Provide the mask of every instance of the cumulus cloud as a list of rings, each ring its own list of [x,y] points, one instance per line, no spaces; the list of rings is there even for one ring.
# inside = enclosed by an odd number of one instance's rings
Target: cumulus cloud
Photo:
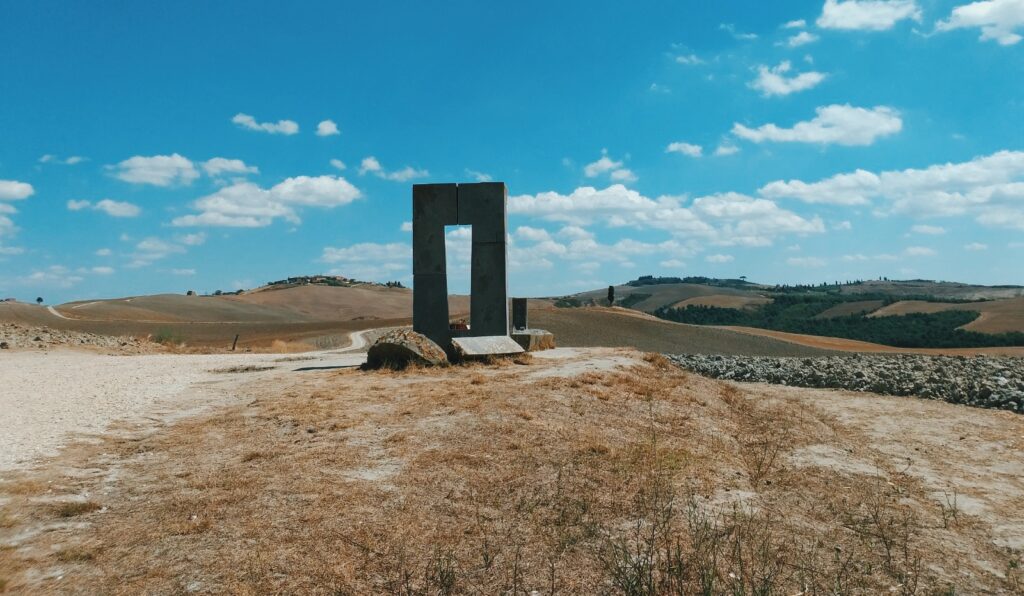
[[[391,171],[386,170],[375,157],[370,156],[363,159],[360,166],[359,172],[360,176],[369,173],[383,179],[400,182],[404,182],[414,179],[429,176],[429,172],[424,169],[417,169],[410,166],[407,166],[399,170]]]
[[[725,254],[711,254],[704,258],[706,262],[719,264],[733,262],[735,258],[731,255]]]
[[[331,159],[329,162],[331,166],[340,171],[345,171],[347,168],[346,164],[339,159]]]
[[[723,23],[719,25],[719,29],[725,31],[731,35],[734,39],[747,41],[757,39],[759,35],[752,33],[740,32],[733,23]]]
[[[945,228],[938,226],[920,224],[918,225],[914,225],[911,229],[914,233],[926,235],[941,235],[946,233]]]
[[[697,65],[705,63],[703,60],[694,54],[687,54],[685,55],[679,55],[675,57],[675,61],[679,64],[688,65]]]
[[[79,156],[71,156],[63,159],[53,154],[45,154],[38,159],[39,163],[50,163],[64,165],[75,165],[83,162],[86,158]]]
[[[309,177],[299,176],[286,179],[268,190],[250,182],[237,182],[195,201],[193,205],[199,213],[175,218],[171,224],[176,226],[264,227],[270,225],[274,219],[281,218],[296,224],[301,223],[296,210],[300,207],[312,207],[329,208],[345,205],[361,197],[361,192],[342,177],[328,176]]]
[[[623,162],[618,160],[614,160],[607,156],[607,149],[602,149],[602,154],[599,159],[584,166],[584,175],[589,178],[595,178],[607,173],[611,180],[623,182],[632,182],[638,179],[630,169],[623,167]]]
[[[879,199],[885,202],[876,208],[881,215],[898,214],[916,217],[949,217],[972,215],[982,225],[1024,230],[1024,151],[1001,151],[996,153],[959,163],[938,164],[922,169],[893,170],[874,173],[864,170],[841,174],[812,183],[795,180],[770,182],[758,191],[761,196],[771,199],[791,198],[810,203],[825,203],[845,205],[868,205]]]
[[[121,162],[114,166],[108,166],[118,179],[135,184],[146,184],[165,187],[174,184],[188,185],[194,180],[199,177],[199,173],[192,161],[179,154],[175,153],[171,155],[141,156],[134,156]]]
[[[818,26],[827,29],[882,31],[890,29],[898,22],[906,19],[921,20],[921,11],[915,0],[825,0],[822,13],[816,21]]]
[[[336,266],[330,273],[364,280],[385,281],[407,276],[411,267],[412,251],[410,244],[400,243],[360,243],[345,247],[325,247],[320,260]]]
[[[718,145],[714,152],[714,156],[727,156],[735,154],[739,152],[740,148],[736,145],[730,142],[725,141]]]
[[[176,268],[171,270],[171,274],[179,276],[193,276],[196,274],[196,270],[192,268]]]
[[[799,28],[803,28],[806,26],[806,22],[803,18],[798,20],[792,20],[787,22],[782,25],[782,28],[789,29]]]
[[[315,135],[323,137],[328,136],[341,135],[336,123],[332,120],[328,119],[318,123],[317,129]]]
[[[983,243],[975,242],[964,245],[964,249],[968,251],[983,251],[988,249],[988,245]]]
[[[1024,27],[1024,0],[983,0],[955,7],[947,20],[938,22],[935,30],[944,31],[966,28],[981,28],[980,41],[994,40],[1001,45],[1013,45],[1021,41],[1022,36],[1014,30]]]
[[[250,166],[238,159],[229,159],[220,157],[216,157],[202,163],[203,170],[210,176],[216,177],[225,174],[239,175],[250,174],[258,174],[260,170],[255,166]]]
[[[186,234],[176,237],[176,241],[185,246],[199,246],[205,243],[207,238],[206,234],[202,232]]]
[[[141,212],[141,208],[131,203],[115,201],[110,199],[102,199],[94,204],[87,200],[71,200],[67,201],[67,208],[72,211],[78,211],[89,209],[103,212],[112,217],[125,218],[137,217]]]
[[[551,192],[510,197],[509,213],[530,216],[545,220],[565,222],[577,227],[599,221],[609,226],[662,230],[690,239],[701,239],[721,245],[736,245],[761,246],[771,244],[775,237],[787,234],[822,233],[825,227],[820,218],[806,219],[792,212],[779,208],[773,201],[750,197],[736,193],[724,193],[696,198],[688,207],[679,197],[663,196],[653,200],[618,183],[602,190],[591,187],[580,187],[568,195]]]
[[[809,121],[798,122],[791,128],[783,128],[773,124],[766,124],[753,129],[738,123],[734,124],[732,131],[736,136],[758,143],[767,142],[793,142],[855,146],[871,145],[876,139],[897,133],[902,129],[902,121],[897,111],[889,107],[879,106],[869,109],[851,106],[847,104],[820,107],[816,109],[816,117]]]
[[[493,178],[490,174],[482,172],[469,169],[465,170],[466,175],[472,178],[478,182],[489,182],[493,180]]]
[[[785,44],[787,47],[794,48],[809,44],[818,41],[819,37],[812,33],[806,31],[802,31],[787,38]]]
[[[908,256],[933,256],[937,254],[935,250],[928,247],[916,246],[907,247],[904,251],[904,254]]]
[[[269,122],[258,123],[253,116],[242,113],[238,113],[232,118],[232,122],[244,129],[274,134],[293,135],[299,133],[299,127],[297,123],[291,120],[279,120],[277,123]]]
[[[90,272],[99,275],[111,275],[115,273],[115,269],[111,267],[107,266],[96,266],[89,269]]]
[[[103,248],[96,250],[94,254],[97,256],[102,256],[104,257],[112,255],[112,253],[111,249],[107,248]]]
[[[72,287],[85,279],[79,274],[71,272],[68,268],[60,265],[54,265],[43,269],[37,270],[28,275],[20,277],[15,279],[15,284],[32,287],[45,287],[66,289]]]
[[[822,82],[827,77],[823,73],[812,71],[786,76],[793,69],[790,61],[784,61],[775,67],[769,67],[765,65],[758,66],[758,77],[750,83],[751,87],[760,91],[765,97],[778,96],[784,96],[797,92],[813,88]]]
[[[701,157],[703,149],[700,145],[693,144],[685,142],[671,142],[664,151],[670,153],[678,153],[692,157]]]
[[[23,200],[33,195],[35,191],[31,184],[13,180],[4,180],[0,179],[0,200]]]

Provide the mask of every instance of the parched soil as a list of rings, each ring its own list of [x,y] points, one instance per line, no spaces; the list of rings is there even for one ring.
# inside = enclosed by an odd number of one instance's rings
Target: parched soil
[[[668,353],[688,353],[778,356],[808,356],[826,354],[825,349],[803,345],[799,343],[709,326],[688,325],[661,320],[647,314],[618,308],[589,307],[585,308],[563,308],[537,309],[530,312],[530,326],[554,332],[556,344],[562,346],[601,347],[630,347],[644,351]]]
[[[0,476],[0,585],[13,593],[105,593],[531,594],[650,593],[951,593],[1020,593],[1024,527],[1024,417],[930,401],[716,381],[680,371],[660,357],[623,350],[552,351],[493,365],[383,372],[344,370],[262,372],[258,381],[238,381],[231,402],[211,412],[170,422],[123,426],[73,446],[30,471]]]
[[[965,330],[986,333],[1024,332],[1024,298],[1007,299],[968,303],[950,303],[915,301],[901,301],[879,309],[869,315],[873,317],[893,316],[914,313],[932,313],[953,310],[971,311],[982,313],[978,318],[961,328]]]

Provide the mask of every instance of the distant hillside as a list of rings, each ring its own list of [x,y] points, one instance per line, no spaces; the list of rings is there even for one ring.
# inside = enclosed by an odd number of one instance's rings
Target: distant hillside
[[[752,327],[785,332],[845,338],[903,347],[928,348],[1001,346],[1024,345],[1024,286],[987,286],[923,280],[896,281],[886,280],[810,285],[766,285],[740,280],[697,277],[671,278],[644,276],[615,287],[615,305],[654,314],[660,318],[690,324]],[[560,298],[555,304],[563,307],[607,305],[607,287]]]

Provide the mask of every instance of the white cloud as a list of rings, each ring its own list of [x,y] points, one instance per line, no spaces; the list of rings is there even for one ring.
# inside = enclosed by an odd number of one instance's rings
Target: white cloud
[[[253,116],[242,113],[238,113],[232,118],[232,122],[240,127],[245,129],[276,134],[293,135],[299,133],[299,127],[297,123],[291,120],[280,120],[276,123],[268,122],[261,123],[256,121]]]
[[[806,219],[792,212],[780,209],[774,202],[733,193],[711,195],[694,199],[689,207],[685,207],[679,197],[663,196],[653,200],[618,183],[602,190],[591,187],[580,187],[568,195],[551,192],[510,197],[509,213],[574,224],[566,233],[584,233],[578,226],[600,221],[610,226],[663,230],[691,240],[700,239],[722,245],[737,245],[762,246],[770,244],[775,237],[786,234],[822,233],[825,227],[820,218]]]
[[[364,280],[385,281],[407,276],[411,267],[412,250],[410,245],[402,243],[359,243],[345,248],[324,247],[321,261],[337,265],[330,273]]]
[[[1024,26],[1024,0],[983,0],[955,7],[946,21],[941,21],[936,24],[936,30],[943,31],[965,28],[981,28],[980,40],[984,41],[993,40],[1002,45],[1013,45],[1021,41],[1022,36],[1014,30]]]
[[[787,47],[794,48],[809,44],[819,40],[819,36],[806,31],[802,31],[787,38],[785,44]]]
[[[671,269],[678,269],[683,268],[687,265],[685,262],[677,259],[669,259],[658,262],[660,267]]]
[[[202,232],[186,234],[176,237],[176,240],[180,243],[186,246],[199,246],[204,244],[207,238],[206,234]]]
[[[911,229],[914,233],[926,235],[941,235],[946,233],[946,229],[944,227],[922,224],[914,225]]]
[[[964,249],[968,251],[983,251],[988,249],[988,245],[982,243],[975,242],[964,245]]]
[[[705,261],[718,264],[725,263],[733,262],[735,258],[731,255],[723,254],[715,254],[705,257]]]
[[[811,268],[817,268],[824,267],[827,263],[824,259],[816,257],[791,257],[786,260],[787,264],[794,267]]]
[[[112,251],[108,248],[103,248],[96,250],[94,254],[97,256],[108,256],[112,255]]]
[[[702,64],[705,62],[694,54],[689,54],[687,55],[679,55],[675,57],[675,62],[685,65],[697,65]]]
[[[172,269],[171,272],[173,275],[182,276],[193,276],[196,274],[196,270],[192,268],[182,268],[180,269]]]
[[[933,217],[951,217],[972,214],[981,225],[1024,230],[1024,151],[1001,151],[988,156],[978,157],[966,162],[934,165],[927,168],[887,171],[877,174],[863,170],[841,174],[813,183],[796,180],[772,182],[761,188],[758,194],[769,199],[793,198],[810,203],[825,203],[847,205],[865,205],[882,198],[888,203],[878,208],[878,214],[901,214],[918,218]]]
[[[331,166],[340,171],[344,171],[347,167],[346,164],[339,159],[331,159],[329,162]]]
[[[65,165],[75,165],[84,161],[85,161],[85,158],[78,156],[71,156],[65,159],[62,159],[55,155],[49,154],[45,154],[38,159],[39,163],[51,163]]]
[[[905,248],[904,253],[908,256],[934,256],[937,254],[935,250],[927,247],[917,246],[913,246]]]
[[[615,181],[632,182],[637,180],[636,175],[630,170],[623,167],[623,162],[612,159],[608,157],[606,149],[602,149],[602,156],[597,160],[584,166],[584,175],[589,178],[594,178],[606,173],[609,174],[610,179]]]
[[[31,184],[13,180],[0,180],[0,200],[20,200],[25,199],[33,195],[35,191]]]
[[[359,170],[360,175],[371,173],[380,178],[393,181],[402,182],[417,178],[429,176],[429,171],[418,169],[408,166],[396,171],[387,171],[375,157],[370,156],[363,159]]]
[[[15,280],[15,284],[33,287],[53,287],[65,289],[73,286],[85,279],[79,275],[72,273],[68,268],[59,265],[55,265],[41,270],[37,270],[26,276],[20,277]]]
[[[24,253],[24,249],[20,247],[16,247],[4,246],[0,245],[0,256],[10,256],[19,255]]]
[[[242,160],[236,159],[229,159],[220,157],[216,157],[202,163],[203,170],[210,176],[218,176],[222,174],[258,174],[260,170],[255,166],[248,166]]]
[[[112,217],[129,218],[138,216],[141,212],[141,208],[131,203],[115,201],[110,199],[103,199],[94,204],[87,200],[70,200],[66,202],[67,208],[71,211],[80,211],[86,209],[90,209],[103,212]]]
[[[782,28],[790,29],[799,28],[803,28],[806,26],[806,22],[803,18],[798,20],[793,20],[789,21],[782,25]]]
[[[725,142],[720,143],[714,152],[714,156],[727,156],[735,154],[739,152],[740,148],[736,145],[727,141],[723,141]]]
[[[136,184],[148,184],[158,186],[169,186],[173,184],[182,184],[187,185],[200,176],[192,161],[174,152],[171,156],[164,155],[150,156],[134,156],[108,168],[114,171],[114,175],[121,180]]]
[[[323,137],[328,136],[341,135],[336,123],[332,120],[328,119],[318,123],[317,129],[315,135]]]
[[[108,199],[103,199],[96,203],[92,208],[96,210],[102,211],[113,217],[127,218],[139,216],[141,209],[137,206],[127,202],[121,202]]]
[[[410,221],[404,221],[400,226],[400,231],[405,232],[412,232],[412,222]]]
[[[282,218],[293,223],[301,223],[295,208],[303,206],[331,208],[347,204],[361,197],[361,192],[342,177],[326,176],[311,177],[300,176],[287,179],[269,189],[264,189],[250,182],[238,182],[199,199],[192,205],[201,213],[177,217],[171,223],[176,226],[266,227],[276,218]]]
[[[784,61],[775,67],[769,67],[764,65],[758,66],[758,77],[750,83],[750,87],[759,90],[766,97],[788,95],[792,93],[810,89],[821,83],[827,76],[822,73],[813,71],[797,74],[788,78],[786,74],[793,68],[789,61]]]
[[[97,266],[91,268],[90,271],[95,274],[102,275],[110,275],[114,273],[115,269],[111,267],[107,266]]]
[[[693,157],[701,157],[703,149],[700,145],[693,144],[685,142],[672,142],[666,147],[665,152],[674,152]]]
[[[469,169],[466,169],[465,172],[467,176],[469,176],[478,182],[489,182],[493,180],[492,176],[489,174]]]
[[[741,32],[737,30],[734,24],[728,23],[720,24],[719,29],[727,32],[734,38],[738,40],[753,40],[758,38],[758,34]]]
[[[856,146],[871,145],[876,139],[897,133],[902,129],[902,121],[897,111],[889,107],[881,106],[870,109],[855,107],[848,105],[832,105],[816,108],[816,118],[809,121],[798,122],[791,128],[781,128],[774,124],[767,124],[752,129],[738,123],[734,124],[732,131],[736,136],[758,143],[769,141],[774,142],[794,142]]]
[[[851,222],[847,220],[843,220],[834,224],[832,227],[833,230],[837,230],[842,231],[851,230],[853,226]]]
[[[879,31],[890,29],[899,21],[904,19],[921,20],[921,10],[914,0],[826,0],[821,14],[817,21],[817,26],[828,29],[861,30]]]

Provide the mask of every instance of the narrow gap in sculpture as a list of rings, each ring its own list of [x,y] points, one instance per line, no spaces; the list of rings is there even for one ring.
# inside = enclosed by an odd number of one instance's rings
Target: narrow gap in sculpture
[[[447,280],[451,319],[453,323],[468,323],[470,310],[469,297],[471,290],[471,256],[472,252],[471,231],[471,226],[465,225],[453,225],[445,227],[446,260]]]

